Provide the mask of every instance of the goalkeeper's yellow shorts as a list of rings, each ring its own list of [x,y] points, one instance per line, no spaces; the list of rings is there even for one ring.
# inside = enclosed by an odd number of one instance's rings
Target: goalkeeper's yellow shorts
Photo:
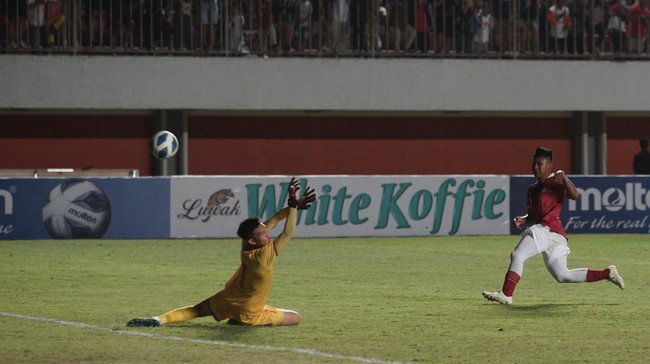
[[[265,305],[262,313],[257,315],[239,315],[239,320],[242,324],[258,326],[272,326],[279,325],[283,320],[284,316],[284,312],[279,310],[276,308],[271,306]]]
[[[219,294],[209,298],[209,304],[210,310],[215,320],[219,321],[232,318],[245,325],[258,326],[272,326],[279,325],[284,320],[284,312],[274,307],[266,305],[260,313],[250,314],[241,313],[239,308],[229,304],[226,301],[218,299]]]

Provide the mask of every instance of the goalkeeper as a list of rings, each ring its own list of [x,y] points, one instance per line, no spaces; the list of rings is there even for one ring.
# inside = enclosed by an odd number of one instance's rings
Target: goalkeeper
[[[151,318],[136,318],[129,321],[126,326],[133,327],[144,326],[149,327],[187,321],[197,317],[212,316],[218,321],[229,319],[229,323],[258,326],[269,325],[297,325],[300,320],[299,314],[293,311],[265,305],[272,281],[272,266],[279,252],[293,236],[296,226],[298,209],[308,209],[316,197],[314,189],[308,187],[301,198],[296,198],[299,188],[299,180],[292,178],[289,185],[288,206],[263,223],[257,218],[250,218],[243,221],[238,228],[237,235],[242,238],[241,265],[226,284],[224,288],[213,296],[193,306],[182,307]],[[286,220],[283,231],[272,241],[269,236],[269,231],[282,220]]]

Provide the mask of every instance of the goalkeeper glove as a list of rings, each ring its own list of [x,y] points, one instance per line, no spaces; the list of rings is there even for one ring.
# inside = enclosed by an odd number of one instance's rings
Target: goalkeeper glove
[[[306,191],[300,199],[297,198],[297,194],[300,189],[299,184],[299,180],[292,178],[289,185],[289,189],[288,206],[291,207],[304,210],[309,208],[316,198],[315,190],[308,186]]]

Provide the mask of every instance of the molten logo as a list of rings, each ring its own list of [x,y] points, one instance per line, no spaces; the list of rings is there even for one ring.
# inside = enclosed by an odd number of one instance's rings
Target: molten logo
[[[580,194],[580,199],[576,201],[570,200],[568,205],[569,211],[599,211],[606,210],[612,212],[623,210],[630,211],[645,211],[650,209],[650,191],[645,189],[642,183],[626,183],[624,189],[614,187],[606,189],[602,191],[596,188],[577,189]]]
[[[4,212],[4,215],[13,215],[13,197],[10,191],[0,189],[0,199],[4,205],[4,209],[0,209],[0,211]],[[11,234],[14,230],[14,226],[11,224],[5,224],[0,221],[0,234]]]
[[[13,213],[13,197],[10,191],[0,189],[0,199],[3,201],[4,205],[4,214],[7,215],[12,215]]]
[[[83,211],[79,211],[73,208],[69,208],[67,213],[68,215],[73,216],[79,219],[95,225],[97,224],[97,218],[88,214],[87,212]]]

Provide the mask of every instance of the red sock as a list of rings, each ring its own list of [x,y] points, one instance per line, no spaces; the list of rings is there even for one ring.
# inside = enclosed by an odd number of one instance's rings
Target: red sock
[[[609,269],[601,270],[596,270],[588,269],[587,274],[587,282],[592,282],[597,281],[604,280],[609,278],[609,273],[610,273]]]
[[[505,278],[503,286],[502,291],[505,296],[511,297],[513,294],[517,284],[519,281],[521,277],[516,272],[512,271],[508,271]]]

